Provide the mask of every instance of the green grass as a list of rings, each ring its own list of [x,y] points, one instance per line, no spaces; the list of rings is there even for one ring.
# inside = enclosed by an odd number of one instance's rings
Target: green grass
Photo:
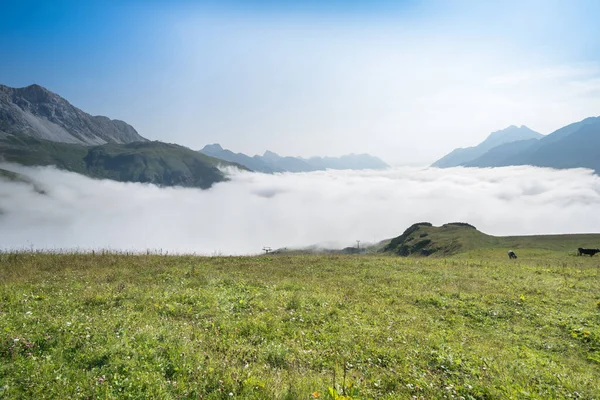
[[[408,258],[377,256],[290,256],[224,257],[96,255],[23,253],[0,255],[0,398],[99,398],[310,399],[316,391],[322,399],[345,393],[353,398],[403,399],[418,398],[513,399],[600,398],[600,258],[580,257],[548,250],[522,249],[518,260],[510,262],[503,250],[473,250],[452,258]]]
[[[576,253],[578,247],[593,248],[600,248],[600,234],[533,235],[527,236],[507,236],[503,237],[488,235],[466,224],[456,223],[447,224],[440,227],[436,227],[426,223],[412,225],[401,235],[396,238],[377,244],[377,250],[405,256],[410,255],[424,255],[447,256],[478,249],[503,249],[505,257],[509,249],[517,250],[534,248],[548,250]]]

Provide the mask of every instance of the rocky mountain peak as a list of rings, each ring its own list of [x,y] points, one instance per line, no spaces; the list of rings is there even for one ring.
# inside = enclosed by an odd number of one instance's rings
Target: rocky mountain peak
[[[122,121],[114,120],[101,116],[92,116],[75,107],[62,97],[37,84],[33,84],[22,88],[16,88],[0,85],[0,132],[7,134],[32,136],[37,138],[60,142],[92,145],[108,143],[127,143],[146,140],[131,126]]]
[[[213,144],[211,144],[204,146],[204,147],[201,151],[201,152],[206,153],[213,153],[223,151],[223,149],[221,145],[217,143]]]

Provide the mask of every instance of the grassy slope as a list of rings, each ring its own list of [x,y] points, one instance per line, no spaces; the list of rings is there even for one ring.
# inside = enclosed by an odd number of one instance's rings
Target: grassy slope
[[[0,169],[0,181],[18,182],[27,184],[32,186],[34,190],[40,194],[44,194],[46,193],[43,189],[38,186],[38,184],[33,181],[28,177],[24,175],[3,169]]]
[[[125,144],[109,144],[91,147],[47,141],[28,137],[10,136],[0,140],[0,157],[6,161],[27,165],[55,165],[59,168],[97,178],[110,179],[127,182],[142,182],[168,186],[181,186],[207,188],[214,183],[225,180],[225,176],[216,166],[233,166],[233,164],[207,156],[181,146],[159,142],[140,142]]]
[[[0,180],[6,180],[16,182],[29,183],[28,179],[22,175],[14,172],[2,169],[0,169]]]
[[[577,247],[587,247],[596,248],[600,247],[600,234],[541,235],[500,237],[488,235],[470,227],[448,224],[441,227],[437,227],[421,225],[411,227],[402,235],[389,241],[380,250],[401,255],[424,255],[428,253],[439,256],[447,256],[475,249],[501,249],[505,254],[508,249],[536,248],[549,250],[576,252]]]
[[[307,399],[317,390],[322,399],[334,380],[338,391],[342,391],[344,364],[346,369],[345,385],[359,391],[353,398],[459,398],[600,398],[600,287],[598,258],[580,257],[544,250],[523,250],[515,263],[491,250],[474,250],[449,259],[360,256],[286,256],[222,258],[92,255],[0,254],[0,397],[11,398],[126,398],[194,398]]]

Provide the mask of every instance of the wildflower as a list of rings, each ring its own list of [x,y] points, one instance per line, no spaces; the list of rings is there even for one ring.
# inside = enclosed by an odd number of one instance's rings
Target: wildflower
[[[317,391],[316,391],[312,393],[312,397],[315,398],[315,399],[320,397],[320,393]]]

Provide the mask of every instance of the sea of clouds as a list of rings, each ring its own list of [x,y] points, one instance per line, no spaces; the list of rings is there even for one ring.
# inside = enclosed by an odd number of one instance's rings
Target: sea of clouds
[[[262,246],[294,248],[317,244],[342,248],[355,245],[357,240],[372,242],[397,236],[413,223],[425,221],[438,225],[458,221],[471,223],[485,233],[497,235],[568,233],[588,233],[600,231],[600,177],[585,169],[559,170],[525,167],[474,169],[397,168],[380,171],[329,171],[306,173],[264,174],[230,171],[230,181],[217,184],[209,190],[182,188],[160,188],[153,185],[97,180],[49,167],[33,168],[4,164],[0,167],[29,176],[37,185],[0,180],[0,249],[24,249],[81,250],[104,249],[128,251],[155,251],[206,254],[252,254],[261,252]]]

